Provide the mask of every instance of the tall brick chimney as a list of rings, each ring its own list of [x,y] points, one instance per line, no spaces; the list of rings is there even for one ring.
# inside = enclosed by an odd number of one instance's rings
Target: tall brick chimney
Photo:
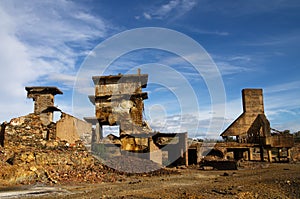
[[[242,90],[243,108],[244,112],[247,113],[264,114],[263,94],[263,90],[261,89],[244,89]]]

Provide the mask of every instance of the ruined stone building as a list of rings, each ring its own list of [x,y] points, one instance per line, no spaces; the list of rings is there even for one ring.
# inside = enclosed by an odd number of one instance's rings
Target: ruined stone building
[[[242,143],[261,143],[262,139],[270,136],[270,124],[264,113],[264,109],[262,89],[243,89],[242,92],[243,109],[243,113],[220,135],[225,139],[231,136],[236,136],[237,142]]]
[[[187,134],[156,134],[152,131],[147,122],[143,120],[144,100],[148,98],[147,92],[143,92],[142,89],[146,88],[148,80],[148,74],[141,74],[139,69],[137,74],[123,74],[104,76],[94,76],[92,77],[95,87],[95,96],[89,96],[90,100],[95,106],[95,117],[84,118],[85,120],[95,125],[96,125],[95,137],[95,145],[98,143],[103,143],[103,134],[102,130],[104,125],[115,126],[119,126],[119,138],[114,138],[112,142],[114,146],[118,146],[122,154],[127,153],[152,160],[162,165],[162,148],[168,151],[173,151],[168,153],[168,157],[175,156],[181,157],[184,159],[183,164],[187,164],[185,160],[187,157],[185,154],[187,150]],[[172,142],[169,147],[164,147],[168,144],[164,143],[159,144],[158,140],[162,140],[163,137],[168,140],[175,138],[177,142]],[[110,145],[106,144],[107,148]]]
[[[260,147],[261,160],[265,159],[264,158],[264,149],[267,149],[268,160],[272,162],[272,149],[278,149],[278,159],[280,155],[279,153],[284,147],[287,151],[286,156],[288,159],[290,155],[290,148],[294,146],[293,135],[286,135],[278,134],[272,135],[271,132],[270,123],[267,118],[264,112],[263,93],[262,89],[242,89],[243,113],[220,135],[227,140],[231,137],[236,137],[236,142],[240,143],[239,147],[231,147],[227,148],[234,151],[238,154],[248,149],[248,154],[250,160],[252,156],[252,151],[253,147]],[[243,148],[243,144],[250,147]]]
[[[225,142],[212,143],[198,142],[191,142],[189,148],[189,164],[197,164],[205,162],[206,165],[213,166],[214,168],[229,169],[236,168],[235,161],[243,159],[245,160],[266,161],[290,161],[290,150],[294,145],[293,135],[288,134],[272,133],[270,123],[265,114],[264,108],[263,93],[263,89],[242,89],[242,95],[243,113],[224,130],[221,134]]]
[[[85,140],[85,145],[90,145],[91,139],[92,128],[90,124],[73,116],[63,112],[58,108],[54,104],[54,96],[58,94],[63,94],[63,92],[56,87],[24,87],[27,92],[27,97],[33,99],[34,103],[34,114],[39,116],[41,121],[45,126],[50,125],[53,121],[53,112],[57,111],[61,112],[61,118],[56,124],[56,131],[51,135],[47,135],[48,139],[50,138],[54,139],[58,138],[59,139],[64,140],[71,144],[79,140]]]
[[[95,114],[98,122],[102,125],[119,125],[120,129],[120,134],[136,134],[149,133],[150,131],[149,127],[143,121],[143,115],[144,105],[143,100],[148,98],[147,92],[142,92],[142,88],[144,88],[147,86],[148,76],[147,74],[139,74],[120,75],[108,76],[93,76],[92,78],[95,85],[95,96],[90,96],[90,100],[95,104]]]

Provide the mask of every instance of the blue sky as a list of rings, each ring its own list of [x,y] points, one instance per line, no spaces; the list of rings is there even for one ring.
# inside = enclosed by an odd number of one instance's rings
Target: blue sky
[[[264,88],[265,111],[272,127],[280,130],[289,129],[293,132],[300,130],[300,66],[299,62],[300,36],[300,2],[295,0],[278,0],[268,1],[264,0],[234,1],[183,0],[157,1],[136,0],[128,1],[94,1],[90,0],[82,1],[48,0],[40,1],[0,0],[0,59],[1,73],[0,121],[7,121],[11,118],[32,112],[33,106],[31,99],[27,99],[24,87],[29,85],[43,86],[47,85],[58,86],[65,94],[56,98],[56,105],[67,112],[81,117],[93,114],[93,106],[73,109],[74,98],[73,93],[74,83],[87,55],[91,55],[95,47],[114,35],[130,29],[149,27],[168,28],[184,34],[199,43],[212,58],[221,73],[226,95],[226,114],[218,119],[225,129],[242,111],[241,92],[242,88]],[[154,129],[165,132],[188,131],[191,136],[216,136],[222,132],[207,132],[210,120],[214,114],[211,109],[211,98],[209,89],[202,78],[187,61],[170,52],[154,49],[142,49],[142,50],[130,52],[115,60],[107,70],[106,74],[128,73],[140,66],[153,70],[152,78],[157,72],[164,78],[168,76],[165,65],[179,72],[189,84],[197,97],[198,108],[187,102],[190,93],[179,99],[172,88],[179,87],[174,80],[170,80],[167,87],[151,82],[145,90],[149,93],[149,99],[145,101],[145,117]],[[92,87],[85,95],[92,94]]]

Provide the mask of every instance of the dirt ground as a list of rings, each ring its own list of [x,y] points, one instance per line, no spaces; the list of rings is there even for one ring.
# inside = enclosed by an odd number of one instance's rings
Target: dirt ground
[[[118,182],[113,183],[91,184],[85,184],[63,185],[50,187],[44,187],[44,191],[33,193],[34,192],[21,195],[2,195],[2,198],[14,198],[18,197],[51,199],[58,198],[70,198],[74,199],[89,198],[259,198],[263,199],[268,198],[300,198],[300,164],[282,163],[245,163],[244,167],[238,170],[224,171],[205,171],[194,168],[177,169],[181,174],[166,175],[149,177],[143,176],[129,176]],[[22,190],[22,186],[17,188],[6,188],[6,193],[15,190]],[[4,193],[5,190],[1,190],[0,195]],[[25,188],[29,190],[37,187]],[[43,186],[38,188],[43,191]]]

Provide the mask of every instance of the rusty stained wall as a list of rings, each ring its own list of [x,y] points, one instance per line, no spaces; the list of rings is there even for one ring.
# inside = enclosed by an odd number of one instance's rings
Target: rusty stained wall
[[[92,132],[92,126],[91,124],[74,117],[68,114],[64,113],[62,113],[61,119],[57,122],[56,127],[56,135],[59,139],[64,140],[73,145],[76,141],[81,140],[83,141],[85,145],[87,145],[91,144]]]
[[[147,93],[142,93],[142,88],[146,87],[146,84],[148,79],[148,75],[144,74],[132,75],[100,76],[102,77],[97,76],[93,77],[95,85],[95,100],[96,118],[100,121],[101,125],[119,125],[121,130],[120,135],[129,134],[134,134],[145,133],[149,132],[148,126],[144,125],[143,118],[143,111],[144,105],[143,100],[148,98]]]
[[[162,159],[162,150],[159,149],[159,148],[154,142],[151,136],[148,140],[149,152],[149,159],[161,165],[163,164]]]
[[[107,84],[107,81],[106,84],[100,85],[95,85],[95,92],[96,96],[114,95],[127,94],[134,94],[141,93],[142,91],[141,86],[142,88],[141,82],[137,82],[121,83],[117,83]]]
[[[121,150],[131,151],[135,151],[139,152],[143,151],[145,152],[149,151],[148,140],[150,138],[130,137],[125,137],[121,138]]]
[[[285,135],[277,134],[279,135],[274,135],[272,136],[268,139],[270,144],[272,147],[283,148],[283,147],[290,148],[294,146],[295,145],[294,140],[294,139],[293,135]]]

